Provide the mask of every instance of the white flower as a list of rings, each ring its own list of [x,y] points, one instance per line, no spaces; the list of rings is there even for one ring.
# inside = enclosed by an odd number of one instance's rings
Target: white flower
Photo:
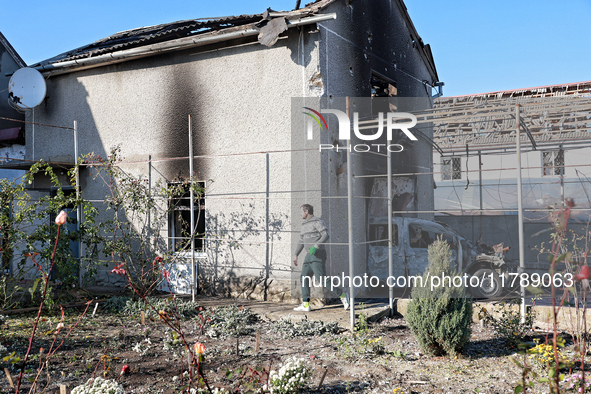
[[[84,384],[76,387],[72,390],[71,394],[125,394],[123,387],[113,380],[107,380],[100,377],[96,377],[98,378],[90,379]]]
[[[272,393],[282,393],[299,391],[301,388],[305,387],[312,374],[312,370],[307,359],[294,357],[290,359],[280,368],[278,372],[272,371],[270,373],[270,384],[269,391]]]

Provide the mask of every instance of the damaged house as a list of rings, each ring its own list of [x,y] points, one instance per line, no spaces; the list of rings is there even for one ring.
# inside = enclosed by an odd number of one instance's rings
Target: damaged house
[[[34,65],[47,79],[47,97],[41,105],[26,112],[27,120],[37,124],[26,127],[26,160],[75,163],[72,130],[55,130],[43,125],[71,126],[77,121],[78,153],[108,156],[112,147],[119,146],[123,158],[119,166],[128,173],[151,184],[167,184],[190,177],[189,156],[192,149],[195,177],[206,190],[195,207],[195,222],[199,235],[195,247],[200,291],[266,299],[282,299],[297,295],[299,278],[291,263],[300,225],[299,206],[309,202],[329,226],[328,269],[332,272],[348,272],[347,235],[347,157],[342,150],[318,150],[319,144],[346,144],[337,138],[336,119],[328,116],[328,129],[314,135],[314,140],[306,140],[304,106],[318,110],[330,108],[346,111],[342,98],[421,98],[428,108],[438,79],[430,48],[420,39],[402,0],[318,0],[301,9],[285,12],[268,10],[261,14],[233,16],[211,20],[188,20],[124,31]],[[427,129],[393,159],[393,173],[413,173],[402,182],[408,211],[433,211],[431,130]],[[365,272],[367,253],[368,200],[375,185],[373,176],[386,174],[385,159],[354,152],[351,156],[354,219],[355,263],[357,273]],[[104,185],[94,180],[88,168],[82,166],[80,176],[81,197],[94,201],[103,199],[107,192]],[[191,292],[191,260],[186,253],[173,266],[175,292]],[[185,213],[168,217],[168,247],[174,250],[188,207],[185,203]],[[109,273],[113,264],[100,268],[95,278],[99,286],[121,285],[120,278]]]

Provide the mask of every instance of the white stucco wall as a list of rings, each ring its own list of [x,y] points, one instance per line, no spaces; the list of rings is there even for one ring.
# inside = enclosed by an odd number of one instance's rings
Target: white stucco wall
[[[106,157],[111,147],[120,144],[124,170],[148,178],[148,157],[152,157],[152,181],[171,181],[179,176],[188,177],[188,115],[192,115],[194,155],[210,155],[194,161],[197,179],[209,180],[206,199],[208,231],[223,229],[225,235],[211,233],[210,236],[230,237],[239,242],[237,248],[224,241],[218,248],[208,248],[206,259],[199,260],[201,272],[212,268],[219,279],[237,276],[265,277],[267,267],[272,279],[289,281],[291,256],[291,188],[290,133],[291,97],[323,94],[317,83],[308,83],[318,71],[317,32],[305,33],[303,37],[295,30],[269,49],[254,43],[232,47],[191,50],[49,78],[47,100],[34,111],[35,122],[71,127],[74,120],[78,121],[80,154],[94,153]],[[27,159],[73,161],[72,131],[36,126],[27,128]],[[107,191],[99,182],[93,181],[83,172],[83,196],[88,199],[101,199]],[[266,220],[273,221],[268,255],[266,243]],[[111,283],[108,267],[102,273],[103,283]]]

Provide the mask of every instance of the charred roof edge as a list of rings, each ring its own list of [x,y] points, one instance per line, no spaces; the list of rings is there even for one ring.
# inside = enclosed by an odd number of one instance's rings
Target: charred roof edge
[[[199,35],[184,37],[159,43],[108,53],[94,57],[65,61],[33,67],[46,76],[53,76],[127,61],[155,55],[171,51],[193,48],[226,41],[260,34],[260,30],[254,23],[252,24],[229,28],[219,31]],[[287,17],[287,24],[288,28],[302,25],[312,24],[324,21],[336,19],[336,13],[330,13],[328,14],[314,14],[311,16],[303,16],[300,14],[294,14],[292,18]]]

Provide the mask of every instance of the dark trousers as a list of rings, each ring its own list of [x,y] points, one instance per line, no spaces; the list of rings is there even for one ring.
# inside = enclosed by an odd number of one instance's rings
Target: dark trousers
[[[301,283],[302,299],[303,302],[310,302],[310,286],[313,282],[315,276],[317,283],[324,285],[326,254],[324,248],[316,251],[315,255],[306,254],[306,256],[302,268],[300,278]],[[338,298],[342,293],[340,288],[332,289]],[[326,284],[330,285],[330,281]]]

